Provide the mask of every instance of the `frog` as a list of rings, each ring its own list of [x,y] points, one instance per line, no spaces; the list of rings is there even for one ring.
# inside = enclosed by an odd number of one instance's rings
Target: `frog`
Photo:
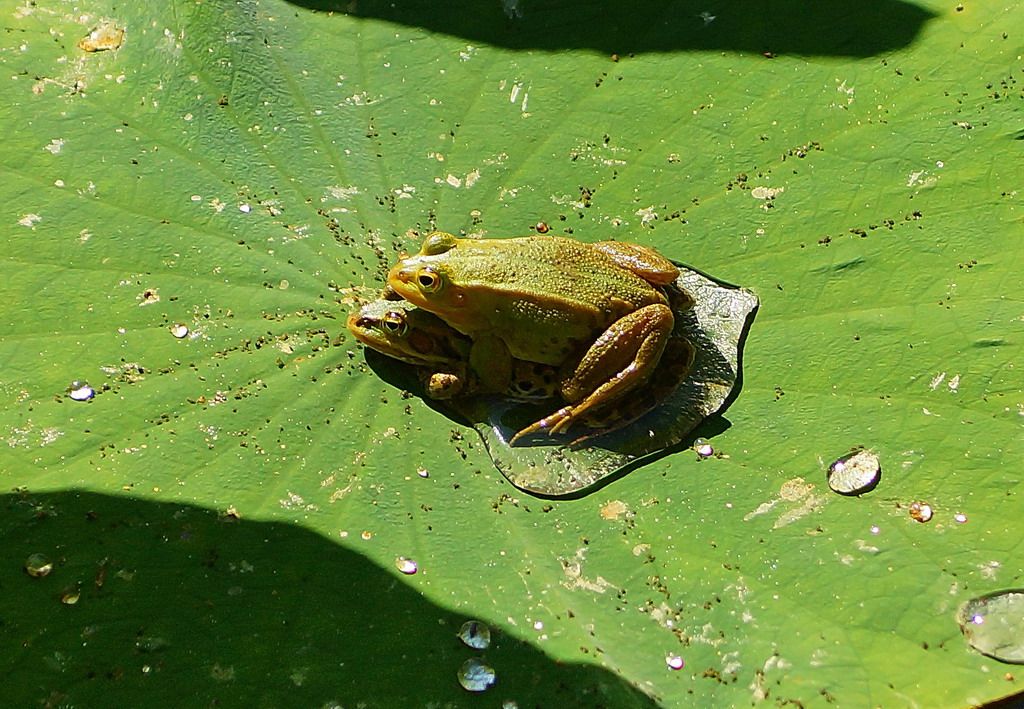
[[[555,382],[556,370],[550,366],[519,360],[513,362],[511,380],[499,391],[488,391],[467,369],[472,342],[438,317],[406,301],[393,299],[386,291],[381,298],[367,302],[347,318],[347,328],[361,343],[387,356],[415,366],[424,386],[424,392],[429,398],[441,400],[478,394],[496,393],[518,401],[542,400],[556,396]]]
[[[559,392],[567,405],[518,432],[509,442],[512,446],[535,432],[564,433],[592,409],[623,397],[649,380],[673,334],[675,319],[666,289],[679,275],[678,267],[655,250],[635,244],[610,241],[589,244],[565,237],[535,236],[501,239],[466,239],[443,232],[427,233],[419,253],[401,259],[388,273],[388,288],[400,297],[437,316],[472,341],[468,366],[491,390],[500,390],[511,375],[511,363],[517,359],[559,367]],[[692,306],[693,300],[684,293],[678,299],[684,308]]]
[[[360,342],[380,353],[415,366],[421,375],[427,396],[436,399],[450,399],[483,393],[477,380],[469,377],[467,370],[470,342],[467,338],[436,316],[405,301],[388,300],[387,297],[365,303],[348,317],[347,327]],[[686,377],[693,362],[694,350],[687,339],[677,335],[670,338],[654,375],[630,396],[596,406],[581,418],[587,433],[572,440],[568,446],[578,447],[596,437],[619,429],[638,419],[664,401]],[[504,392],[492,392],[520,401],[542,400],[556,396],[554,367],[515,359],[512,381]]]

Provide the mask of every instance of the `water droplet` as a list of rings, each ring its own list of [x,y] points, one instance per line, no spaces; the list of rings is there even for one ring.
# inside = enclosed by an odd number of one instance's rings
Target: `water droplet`
[[[458,672],[458,681],[464,689],[474,692],[481,692],[486,690],[495,683],[496,679],[494,669],[475,658],[472,658],[463,663]]]
[[[287,279],[283,279],[278,283],[278,288],[282,290],[288,289],[290,285],[289,281]]]
[[[77,381],[73,381],[67,390],[68,395],[72,400],[79,401],[87,401],[95,396],[95,390],[85,382]]]
[[[968,519],[966,515],[962,513],[955,513],[954,516],[954,520],[958,523],[966,523]]]
[[[670,654],[666,656],[666,664],[670,670],[679,670],[684,667],[685,663],[681,656],[674,654]]]
[[[417,469],[417,474],[422,478],[428,478],[429,476],[429,471],[426,469],[421,467]]]
[[[878,484],[881,476],[881,470],[878,456],[866,450],[859,450],[840,458],[831,464],[827,471],[827,480],[830,488],[837,493],[845,495],[857,495],[868,492]]]
[[[245,214],[247,214],[251,212],[251,207],[248,203],[244,203],[238,206],[239,211]]]
[[[40,553],[34,553],[27,558],[24,564],[24,569],[28,575],[34,578],[41,578],[50,574],[53,569],[53,564],[48,557]]]
[[[916,521],[923,523],[925,523],[931,520],[933,515],[933,511],[929,504],[921,502],[915,502],[910,505],[909,512],[910,516]]]
[[[1015,664],[1024,664],[1024,589],[1018,589],[992,593],[967,601],[958,613],[958,622],[968,643],[979,652],[1000,661]]]
[[[181,323],[177,323],[171,326],[170,331],[175,338],[182,339],[189,335],[189,328],[185,325]]]
[[[409,575],[415,574],[418,570],[418,565],[415,560],[400,556],[396,558],[395,563],[396,568],[402,573]]]
[[[471,620],[464,623],[461,627],[458,636],[463,643],[472,648],[482,650],[489,647],[491,640],[491,635],[489,627],[481,621]]]
[[[372,532],[368,531],[363,531],[360,536],[365,541],[369,541],[372,537]]]
[[[518,709],[518,705],[516,701],[507,699],[502,702],[502,709]]]
[[[63,591],[60,598],[61,602],[66,605],[74,605],[80,600],[80,590],[77,585],[68,588]]]
[[[693,448],[700,458],[706,458],[711,457],[714,453],[714,448],[706,438],[698,438],[694,441]]]

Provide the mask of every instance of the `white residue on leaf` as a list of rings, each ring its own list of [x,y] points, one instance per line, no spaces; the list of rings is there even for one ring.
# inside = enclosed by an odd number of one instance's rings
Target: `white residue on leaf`
[[[960,376],[961,375],[957,374],[948,381],[947,385],[950,391],[954,393],[958,391],[960,380]]]
[[[45,446],[56,441],[58,439],[64,435],[64,432],[54,427],[46,427],[40,430],[40,446]]]
[[[775,188],[764,186],[753,187],[751,191],[751,196],[756,199],[762,200],[773,199],[779,194],[785,191],[784,187]]]
[[[563,194],[552,194],[550,198],[552,202],[559,205],[568,206],[578,210],[582,210],[586,207],[581,200],[575,199],[572,196]]]
[[[744,516],[743,520],[748,521],[760,515],[768,513],[778,506],[781,510],[773,525],[773,530],[786,526],[819,509],[826,503],[827,499],[824,495],[817,493],[815,486],[799,477],[785,481],[781,486],[778,497],[762,503],[756,508]]]
[[[460,61],[469,61],[478,49],[472,45],[467,45],[464,50],[459,52]]]
[[[857,550],[869,554],[876,554],[880,552],[880,548],[860,539],[854,540],[854,545]]]
[[[345,187],[337,186],[329,186],[321,200],[323,203],[329,199],[344,200],[348,200],[362,192],[356,186],[352,185]]]
[[[854,95],[855,91],[852,85],[847,86],[847,82],[844,78],[843,80],[836,79],[837,85],[837,91],[845,96],[845,102],[847,106],[854,102]]]
[[[617,520],[632,514],[627,503],[620,500],[612,500],[603,505],[599,511],[602,518],[606,520]]]
[[[946,374],[945,372],[941,372],[932,378],[929,384],[929,388],[934,391],[942,382],[945,378]]]
[[[572,558],[558,557],[563,569],[564,578],[561,583],[566,588],[573,590],[581,589],[597,593],[602,593],[615,586],[600,576],[595,579],[590,579],[584,576],[582,567],[587,549],[580,547]]]
[[[307,504],[303,497],[288,490],[287,496],[279,501],[280,506],[285,509],[292,510],[314,511],[318,509],[317,505],[311,503]]]
[[[4,440],[12,448],[28,448],[36,446],[42,447],[51,444],[65,435],[64,431],[53,427],[38,428],[29,420],[23,427],[12,427]]]
[[[653,205],[636,211],[635,214],[641,218],[641,226],[648,226],[650,222],[655,221],[658,217]]]
[[[480,170],[472,170],[463,177],[458,176],[450,173],[444,178],[438,177],[434,179],[435,184],[447,184],[452,187],[457,189],[463,187],[470,188],[478,181],[481,175]]]
[[[769,698],[771,691],[770,683],[767,678],[768,673],[776,670],[780,670],[784,671],[792,667],[792,663],[782,658],[777,652],[773,652],[764,663],[762,669],[753,673],[754,677],[748,688],[751,692],[753,701],[757,703],[761,702]]]
[[[177,34],[169,28],[165,28],[163,31],[164,48],[172,54],[176,55],[180,53],[183,47],[181,40],[183,40],[184,32]]]
[[[62,149],[65,144],[65,140],[62,138],[54,138],[43,148],[52,154],[56,155],[56,154],[60,153]]]
[[[569,156],[573,161],[586,160],[607,167],[625,166],[627,162],[624,158],[629,149],[622,147],[608,144],[587,141],[575,145],[570,149]]]
[[[1000,562],[996,560],[993,560],[977,565],[981,577],[987,580],[995,580],[998,571],[1001,566]]]
[[[529,87],[524,88],[525,83],[521,81],[517,81],[512,84],[509,96],[509,102],[512,104],[519,104],[520,110],[525,116],[528,112]],[[504,80],[499,84],[499,88],[503,91],[507,84]]]
[[[286,243],[297,240],[308,238],[310,229],[309,224],[296,224],[287,226],[288,235],[284,237],[282,243]]]
[[[33,213],[29,213],[24,215],[19,219],[18,224],[25,227],[34,228],[35,225],[43,219],[40,215]]]
[[[394,189],[393,192],[398,199],[410,199],[414,195],[416,191],[415,187],[404,183],[401,188]]]
[[[930,174],[925,170],[918,170],[910,173],[907,179],[906,186],[909,187],[930,187],[936,184],[939,179],[935,176]]]
[[[350,106],[360,106],[371,105],[381,100],[382,96],[370,96],[364,91],[352,95],[351,97],[347,97],[337,105],[341,106],[345,105]]]

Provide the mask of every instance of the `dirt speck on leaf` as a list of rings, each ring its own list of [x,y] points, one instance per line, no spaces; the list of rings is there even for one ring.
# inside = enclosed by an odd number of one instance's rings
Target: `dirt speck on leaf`
[[[89,32],[90,33],[79,41],[77,46],[84,51],[92,53],[117,49],[124,43],[125,30],[110,22],[101,24]]]

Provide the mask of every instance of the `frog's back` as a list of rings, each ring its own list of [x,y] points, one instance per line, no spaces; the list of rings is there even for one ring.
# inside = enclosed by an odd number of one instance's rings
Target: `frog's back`
[[[522,238],[486,240],[460,239],[458,247],[451,252],[461,285],[474,294],[500,293],[502,297],[549,307],[569,309],[578,315],[581,308],[627,312],[651,303],[665,302],[664,296],[638,275],[615,264],[607,255],[587,244],[570,239],[551,237],[524,237]],[[623,314],[616,312],[613,317]]]
[[[558,365],[572,352],[584,346],[617,319],[644,305],[666,302],[663,294],[637,275],[616,265],[608,256],[586,244],[569,239],[545,237],[527,237],[501,240],[459,240],[458,246],[449,253],[451,259],[447,264],[480,315],[505,342],[514,356]]]

